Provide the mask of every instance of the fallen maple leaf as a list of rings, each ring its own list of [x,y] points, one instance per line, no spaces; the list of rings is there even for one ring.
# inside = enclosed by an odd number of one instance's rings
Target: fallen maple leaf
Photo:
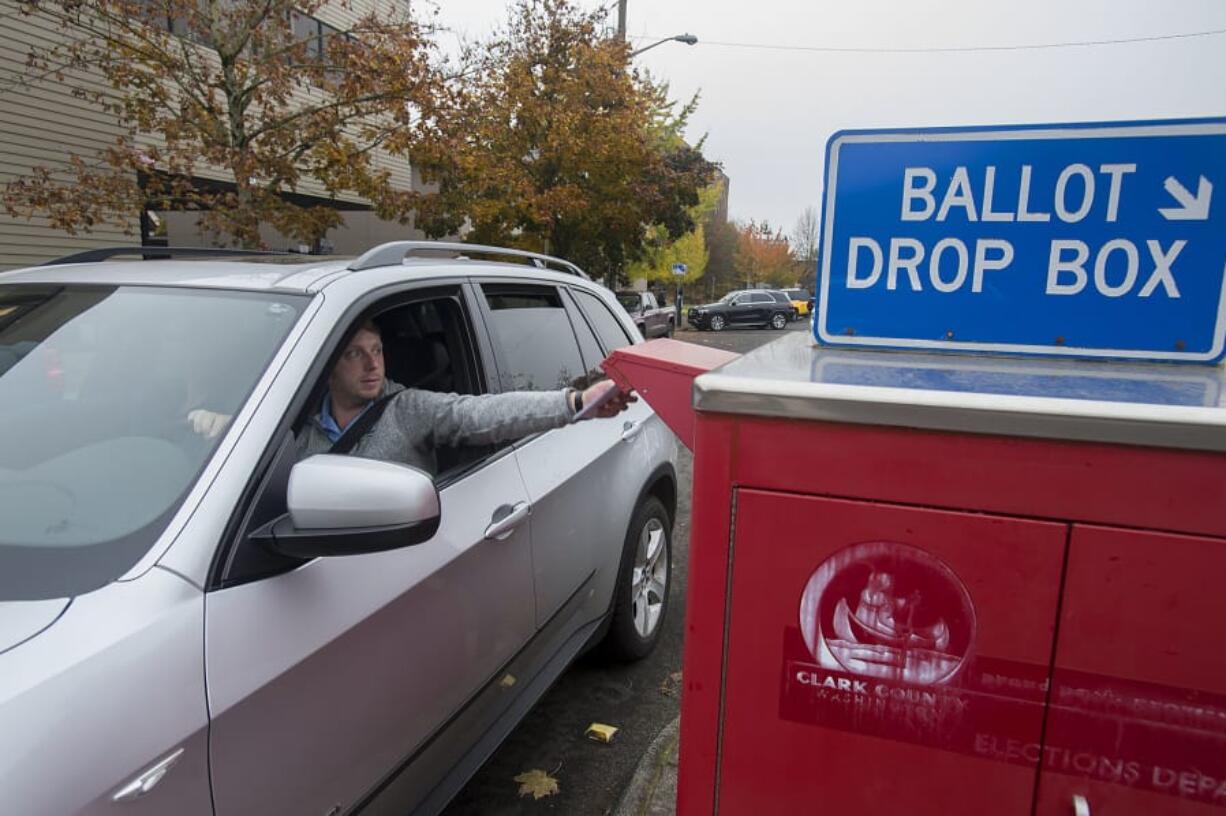
[[[661,683],[658,691],[665,696],[674,696],[679,689],[682,678],[682,672],[673,672],[666,677]]]
[[[520,796],[533,796],[534,800],[559,793],[558,781],[542,770],[534,769],[513,777],[520,786],[518,792]]]

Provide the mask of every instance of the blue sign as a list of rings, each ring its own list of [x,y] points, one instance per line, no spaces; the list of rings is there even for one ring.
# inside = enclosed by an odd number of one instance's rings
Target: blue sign
[[[826,345],[1048,355],[1163,361],[1212,362],[1222,360],[1226,338],[1226,200],[1226,128],[1226,119],[1185,121],[839,132],[828,142],[818,320],[814,323],[817,340]]]
[[[688,266],[684,263],[679,262],[672,265],[672,272],[676,277],[684,276],[688,270]]]

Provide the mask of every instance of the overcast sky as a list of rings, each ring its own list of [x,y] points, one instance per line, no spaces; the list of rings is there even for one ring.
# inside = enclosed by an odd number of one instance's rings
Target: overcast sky
[[[721,163],[730,178],[730,216],[767,221],[789,232],[805,206],[819,210],[825,142],[834,131],[850,128],[1097,121],[1226,115],[1226,34],[1114,45],[967,52],[887,53],[813,52],[803,48],[950,48],[1015,46],[1149,37],[1226,29],[1225,0],[1034,0],[1006,3],[995,0],[812,0],[803,3],[780,0],[628,0],[628,33],[637,47],[680,33],[695,33],[700,44],[667,43],[635,58],[683,100],[700,90],[703,98],[687,135],[692,141],[706,134],[706,156]],[[441,0],[440,22],[473,37],[483,36],[505,17],[506,0]],[[579,0],[585,8],[598,8],[596,0]],[[609,23],[617,23],[614,1]]]

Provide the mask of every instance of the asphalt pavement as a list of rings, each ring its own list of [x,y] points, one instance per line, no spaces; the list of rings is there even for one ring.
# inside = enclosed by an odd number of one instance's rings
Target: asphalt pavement
[[[584,657],[566,672],[449,806],[444,816],[519,816],[523,814],[670,814],[675,796],[678,722],[680,708],[682,641],[689,542],[692,459],[684,448],[679,462],[679,502],[672,544],[673,564],[668,613],[655,653],[641,663],[608,666]],[[754,329],[719,332],[678,331],[676,339],[743,353],[784,335],[781,331]],[[540,770],[557,782],[557,792],[540,798],[520,795],[520,784],[514,777]],[[592,723],[611,725],[619,729],[611,744],[596,743],[584,735]],[[796,321],[786,331],[808,331],[808,321]]]

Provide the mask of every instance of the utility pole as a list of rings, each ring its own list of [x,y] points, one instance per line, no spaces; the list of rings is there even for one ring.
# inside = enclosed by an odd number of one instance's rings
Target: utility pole
[[[621,42],[625,42],[626,36],[627,0],[618,0],[618,25],[617,34],[618,38]]]

